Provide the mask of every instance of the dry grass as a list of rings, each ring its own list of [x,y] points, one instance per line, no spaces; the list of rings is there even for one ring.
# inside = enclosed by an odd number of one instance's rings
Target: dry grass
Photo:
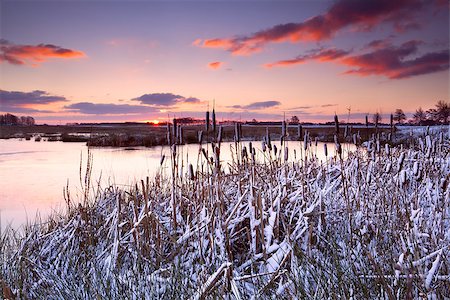
[[[220,152],[229,150],[221,148],[220,143],[199,146],[198,156],[192,168],[173,144],[171,156],[162,160],[161,170],[155,178],[143,181],[128,190],[112,187],[87,193],[90,181],[84,179],[86,200],[77,206],[68,200],[68,214],[52,217],[46,223],[29,226],[20,234],[10,229],[3,233],[0,242],[0,279],[19,298],[60,299],[93,299],[215,298],[348,299],[410,299],[424,297],[440,299],[450,296],[450,268],[449,259],[450,231],[449,184],[450,162],[448,133],[430,133],[405,148],[385,146],[383,140],[375,139],[344,158],[337,151],[324,162],[317,158],[309,134],[300,142],[284,142],[281,150],[276,148],[267,136],[261,151],[246,143],[236,142],[229,151],[233,153],[232,163],[225,165],[220,162]],[[286,162],[284,147],[295,147],[299,154],[296,162]],[[236,140],[240,140],[241,128],[236,128]],[[337,140],[337,147],[346,150]]]

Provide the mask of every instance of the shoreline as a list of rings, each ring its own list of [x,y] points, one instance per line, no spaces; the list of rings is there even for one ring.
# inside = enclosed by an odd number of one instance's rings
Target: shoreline
[[[167,127],[145,124],[122,124],[106,125],[99,124],[95,125],[50,125],[16,126],[0,125],[0,139],[18,138],[27,139],[38,136],[49,141],[78,142],[86,142],[88,146],[105,147],[133,147],[142,146],[147,147],[167,145]],[[352,141],[351,134],[358,133],[362,140],[368,140],[373,133],[387,134],[391,132],[390,126],[382,125],[377,127],[358,124],[349,125],[341,124],[339,138],[348,142]],[[273,140],[280,140],[282,133],[282,127],[270,125],[254,125],[242,124],[242,138],[249,141],[261,141],[268,133]],[[302,125],[302,134],[307,131],[312,140],[316,139],[321,142],[334,142],[335,125],[314,125]],[[183,144],[193,144],[198,143],[198,133],[202,130],[205,141],[214,141],[214,136],[213,132],[205,133],[203,125],[183,125]],[[234,142],[234,125],[223,125],[222,141]],[[287,140],[295,141],[304,140],[298,137],[298,125],[288,125],[287,130]],[[347,138],[343,137],[348,129]]]

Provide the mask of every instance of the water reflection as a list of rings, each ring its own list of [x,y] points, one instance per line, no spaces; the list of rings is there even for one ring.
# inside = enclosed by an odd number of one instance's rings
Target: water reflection
[[[0,141],[0,207],[3,227],[10,222],[15,227],[25,223],[27,218],[33,221],[37,212],[44,216],[55,210],[59,211],[64,209],[63,189],[68,183],[72,199],[80,199],[82,194],[80,179],[80,160],[83,174],[87,157],[87,148],[84,143],[42,142],[38,143],[31,141],[11,139]],[[104,187],[111,185],[126,187],[148,176],[152,177],[159,171],[169,174],[170,164],[170,159],[166,159],[164,164],[160,166],[161,156],[170,157],[169,147],[139,148],[131,150],[115,148],[91,148],[93,156],[92,184]],[[186,167],[190,162],[196,167],[200,146],[193,144],[179,147],[178,151],[183,158]],[[303,142],[288,142],[289,152],[289,160],[300,159],[303,154]],[[234,149],[234,143],[222,143],[221,160],[225,162],[231,161],[231,153],[230,149]],[[321,159],[325,160],[323,143],[313,144],[311,151]],[[261,151],[261,142],[253,142],[256,152],[257,159],[263,160],[263,155]],[[334,153],[334,144],[328,144],[328,153]],[[248,148],[248,141],[241,144]],[[353,147],[347,145],[348,150],[352,151]],[[274,143],[280,149],[279,143]]]

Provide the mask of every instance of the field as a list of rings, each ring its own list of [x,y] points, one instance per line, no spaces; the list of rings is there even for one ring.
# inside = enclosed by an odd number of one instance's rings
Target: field
[[[381,134],[364,143],[356,133],[352,137],[358,146],[355,152],[347,153],[343,137],[336,137],[336,149],[327,149],[327,160],[321,160],[316,156],[313,137],[306,133],[301,141],[285,143],[277,150],[266,135],[260,154],[248,142],[242,142],[238,129],[232,149],[222,149],[219,144],[200,144],[195,165],[184,162],[173,144],[171,156],[162,158],[161,163],[170,165],[170,172],[161,171],[155,178],[146,178],[129,190],[122,190],[116,187],[99,187],[90,183],[90,160],[84,163],[84,199],[72,199],[66,190],[67,213],[28,225],[22,233],[9,228],[0,235],[0,278],[3,288],[3,297],[29,299],[182,299],[186,298],[199,299],[342,299],[444,299],[450,297],[450,142],[449,131],[446,127],[421,132],[411,137],[407,134],[403,144],[395,146]],[[296,162],[285,163],[285,147],[295,147],[299,158]],[[223,165],[219,154],[229,150],[234,154],[232,163]]]
[[[17,138],[25,138],[39,135],[45,139],[53,141],[60,140],[64,142],[86,142],[88,145],[98,147],[125,147],[144,146],[149,147],[168,144],[166,126],[156,126],[151,124],[139,123],[115,123],[113,124],[64,125],[45,125],[23,126],[12,126],[0,125],[0,139]],[[243,125],[241,129],[244,140],[254,140],[259,141],[268,133],[280,140],[282,129],[280,125]],[[353,133],[359,133],[364,140],[368,139],[371,135],[377,132],[388,134],[391,130],[389,126],[380,126],[376,128],[370,124],[368,127],[361,125],[341,125],[341,130],[340,137],[344,139],[345,132],[347,131],[347,141],[350,141]],[[317,137],[319,141],[330,142],[334,141],[335,128],[334,125],[302,125],[302,131],[308,131],[310,136],[313,140]],[[196,143],[198,140],[198,131],[204,131],[204,125],[183,125],[183,143]],[[225,141],[233,141],[236,127],[232,124],[224,124],[220,125],[223,129],[222,139]],[[287,129],[288,136],[284,138],[287,140],[298,140],[299,133],[298,125],[290,125]],[[214,136],[204,134],[204,140],[212,140]]]

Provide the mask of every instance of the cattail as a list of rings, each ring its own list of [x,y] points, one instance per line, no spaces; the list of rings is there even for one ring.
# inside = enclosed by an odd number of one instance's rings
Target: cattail
[[[355,134],[353,134],[353,142],[356,146],[357,144],[357,135]]]
[[[177,124],[177,120],[175,117],[173,120],[173,132],[172,134],[175,139],[176,140],[178,136],[178,134],[177,130],[178,130]]]
[[[277,153],[277,149],[276,145],[273,145],[273,151],[276,157]]]
[[[206,159],[207,160],[209,160],[205,149],[203,148],[202,147],[201,151],[204,156]]]
[[[164,153],[161,157],[160,162],[160,166],[162,166],[164,162],[165,158],[165,157]]]
[[[338,117],[335,113],[334,119],[335,123],[335,131],[338,136],[339,133],[339,124]]]
[[[177,150],[176,146],[177,148],[176,144],[172,144],[171,149],[173,156],[174,157],[176,157]]]
[[[427,148],[431,148],[432,147],[432,143],[431,138],[428,134],[426,137],[426,144]]]
[[[282,137],[285,137],[286,135],[286,121],[282,121]]]
[[[194,174],[193,165],[191,164],[189,164],[189,177],[192,181],[193,180],[195,179]]]
[[[235,141],[238,142],[240,141],[239,128],[239,123],[235,123]]]
[[[385,151],[387,156],[391,155],[390,154],[390,148],[389,144],[386,143],[385,146]]]
[[[213,127],[212,129],[215,134],[216,130],[216,117],[215,110],[213,107],[212,116],[212,127]]]
[[[248,158],[247,148],[244,146],[242,150],[242,158],[244,159]]]
[[[180,126],[177,128],[179,128],[178,132],[179,131],[178,135],[179,139],[179,144],[183,144],[183,133],[184,129]]]
[[[214,147],[215,161],[216,164],[215,165],[218,170],[220,166],[220,147],[216,146]]]
[[[288,152],[288,147],[285,147],[284,150],[284,160],[287,161],[288,161],[288,154],[289,150]]]
[[[399,181],[400,185],[402,185],[406,183],[407,178],[406,174],[406,170],[401,170],[399,176]]]
[[[336,145],[336,150],[340,158],[342,155],[342,147],[339,141],[338,142]]]
[[[172,136],[170,131],[168,131],[167,134],[167,140],[169,147],[172,143],[171,142],[171,136]]]
[[[419,165],[417,161],[415,161],[413,167],[413,173],[416,177],[419,173]]]
[[[327,158],[328,155],[327,145],[325,142],[324,147],[324,153]]]
[[[318,137],[315,137],[315,147],[319,146],[318,145]]]
[[[388,163],[385,168],[385,173],[389,173],[391,169],[391,163]]]
[[[308,147],[308,135],[309,134],[305,133],[304,138],[304,150],[306,151]]]
[[[272,150],[272,146],[270,136],[268,132],[268,128],[265,130],[267,130],[267,134],[266,138],[267,142],[267,146],[270,151]]]
[[[210,132],[209,131],[210,120],[209,111],[206,111],[205,124],[205,128],[206,132]]]
[[[262,141],[262,151],[265,152],[266,150],[266,142],[264,141]]]
[[[365,122],[367,128],[369,125],[368,118],[367,114],[365,117]]]
[[[297,130],[298,128],[298,136],[299,140],[302,140],[303,138],[303,130],[302,125],[299,124]]]
[[[203,138],[203,131],[198,131],[198,140],[199,144],[202,144]]]
[[[249,142],[249,152],[252,153],[253,151],[253,149],[252,142]]]
[[[169,147],[171,144],[171,126],[169,122],[167,122],[167,140]]]
[[[399,173],[401,169],[402,169],[404,160],[405,158],[405,154],[403,151],[400,155],[400,156],[398,159],[397,169]]]
[[[222,142],[223,132],[223,127],[221,126],[219,126],[218,136],[217,140],[220,144]]]

